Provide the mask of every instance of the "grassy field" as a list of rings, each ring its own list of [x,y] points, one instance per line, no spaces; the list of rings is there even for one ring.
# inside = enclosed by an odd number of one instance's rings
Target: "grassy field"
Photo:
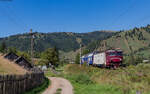
[[[12,62],[8,61],[10,60],[4,59],[2,55],[0,55],[0,74],[4,75],[9,74],[19,74],[17,75],[25,74],[27,71],[16,64]]]
[[[88,85],[84,84],[74,83],[72,82],[75,89],[74,88],[75,94],[121,94],[121,90],[120,92],[119,88],[115,88],[114,86],[108,85],[94,84],[90,84]]]
[[[85,66],[79,67],[79,65],[73,64],[69,64],[64,67],[62,73],[58,75],[48,72],[45,74],[48,76],[58,76],[63,77],[69,80],[72,84],[74,88],[74,93],[77,94],[136,94],[137,90],[138,91],[142,92],[142,94],[150,94],[150,64],[140,64],[136,66],[131,66],[124,68],[114,70],[95,68],[97,67],[89,67]]]
[[[105,69],[101,69],[92,67],[87,67],[85,66],[79,67],[79,65],[67,65],[64,72],[70,77],[67,78],[72,80],[71,81],[73,80],[73,83],[75,88],[76,94],[80,94],[80,89],[83,87],[86,87],[85,92],[81,94],[100,94],[99,92],[100,89],[101,91],[102,92],[106,92],[106,93],[107,94],[113,94],[114,91],[114,94],[135,94],[137,90],[138,91],[144,92],[141,94],[150,94],[150,71],[149,73],[150,68],[150,64],[140,64],[137,66],[130,66],[126,68],[114,70]],[[86,90],[90,90],[88,91],[92,93],[88,93]],[[78,86],[81,87],[81,88],[78,88]],[[100,93],[102,94],[106,94],[104,93]],[[76,86],[77,84],[77,88]],[[85,83],[85,86],[84,85]],[[97,88],[94,88],[95,87]]]

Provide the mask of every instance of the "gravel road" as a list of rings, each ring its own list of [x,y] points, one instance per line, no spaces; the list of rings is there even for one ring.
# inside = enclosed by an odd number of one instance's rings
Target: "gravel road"
[[[49,77],[50,81],[51,79],[51,85],[41,94],[55,94],[57,90],[57,89],[61,88],[62,89],[61,94],[73,94],[73,88],[70,82],[67,80],[63,78],[55,77]]]

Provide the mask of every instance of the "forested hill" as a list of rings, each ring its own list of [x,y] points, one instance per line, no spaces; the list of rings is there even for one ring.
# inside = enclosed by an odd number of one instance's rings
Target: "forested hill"
[[[58,49],[66,52],[75,50],[79,49],[79,42],[82,41],[83,45],[86,45],[92,42],[92,41],[101,40],[105,39],[113,35],[114,33],[115,32],[107,31],[94,31],[96,32],[84,33],[80,33],[64,32],[48,33],[39,33],[37,32],[33,35],[35,35],[34,42],[34,49],[39,52],[44,50],[50,47],[57,47]],[[27,33],[23,34],[20,34],[7,37],[3,38],[0,38],[0,43],[5,42],[7,46],[11,47],[15,47],[19,50],[23,51],[27,51],[30,50],[30,40],[31,36]]]
[[[105,41],[107,49],[112,48],[121,48],[124,52],[127,55],[131,55],[131,54],[135,55],[139,55],[141,57],[146,58],[150,58],[150,25],[145,26],[147,27],[135,28],[134,29],[122,32],[119,33],[109,38],[102,42],[101,43],[99,46],[98,50],[99,50],[104,46],[102,46],[104,43]]]

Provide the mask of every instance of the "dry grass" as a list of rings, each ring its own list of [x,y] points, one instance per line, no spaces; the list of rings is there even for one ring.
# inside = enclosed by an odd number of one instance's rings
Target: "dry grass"
[[[18,65],[14,63],[9,61],[9,60],[3,58],[3,57],[0,53],[0,74],[6,75],[7,74],[14,74],[21,75],[26,73],[27,71]]]
[[[143,92],[142,94],[150,94],[149,91],[150,93],[150,64],[140,64],[136,66],[131,66],[124,68],[113,70],[107,69],[103,69],[92,67],[87,67],[85,66],[79,67],[79,65],[74,64],[70,64],[65,67],[64,73],[69,75],[69,76],[77,74],[80,74],[89,76],[92,81],[98,84],[104,85],[102,84],[109,85],[110,85],[118,87],[126,94],[129,94],[124,92],[135,92],[132,94],[136,94],[135,93],[137,90]]]

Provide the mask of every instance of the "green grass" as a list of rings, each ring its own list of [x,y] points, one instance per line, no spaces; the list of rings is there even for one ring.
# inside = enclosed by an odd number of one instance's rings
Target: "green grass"
[[[143,55],[144,58],[149,58],[150,60],[150,52],[149,54],[150,50],[150,49],[145,49],[147,50],[140,51],[135,54],[139,54]]]
[[[31,90],[24,93],[22,94],[42,94],[43,91],[47,88],[48,88],[48,87],[50,83],[49,79],[47,78],[45,78],[45,80],[43,84]]]
[[[111,85],[99,84],[92,81],[88,75],[84,74],[80,73],[82,74],[75,74],[69,75],[71,74],[66,74],[62,73],[62,75],[56,75],[49,71],[47,71],[46,76],[49,76],[47,77],[51,76],[60,77],[64,77],[64,78],[69,80],[73,86],[74,88],[74,94],[122,94],[120,89],[118,88],[120,87],[116,87]],[[61,90],[57,89],[56,93],[54,94],[61,94]]]
[[[45,73],[45,76],[48,77],[56,77],[57,75],[53,73],[48,69]]]
[[[82,73],[81,70],[76,70],[77,73],[75,73],[75,70],[73,74],[64,73],[64,72],[60,75],[53,74],[52,72],[48,71],[46,72],[46,76],[49,77],[49,76],[53,77],[51,76],[60,77],[64,77],[64,78],[69,80],[73,86],[74,88],[74,94],[122,94],[122,92],[119,87],[114,86],[106,84],[107,85],[103,84],[95,83],[96,82],[92,81],[90,76],[88,75],[82,70]],[[60,92],[58,89],[55,94],[59,94],[61,93],[61,89]],[[75,69],[71,67],[73,69],[70,72]],[[76,69],[76,66],[75,67]]]
[[[150,94],[150,64],[139,64],[136,66],[131,66],[114,70],[107,69],[103,68],[104,69],[93,67],[89,67],[85,66],[79,67],[79,65],[73,64],[68,64],[64,69],[61,74],[57,75],[55,73],[55,75],[49,71],[45,74],[48,76],[64,77],[64,78],[69,80],[72,84],[74,88],[74,93],[77,94],[136,94],[136,91],[141,91],[142,93],[143,94]]]
[[[60,88],[57,89],[55,94],[61,94],[62,89]]]
[[[140,64],[136,66],[130,66],[126,68],[120,69],[115,70],[103,69],[92,67],[87,67],[85,66],[79,67],[79,65],[68,65],[65,69],[64,71],[67,72],[64,74],[68,76],[65,77],[70,80],[72,83],[75,89],[76,94],[135,94],[137,90],[142,92],[142,94],[150,94],[149,91],[150,93],[150,64]],[[84,93],[81,93],[80,89],[82,88],[84,87],[86,88],[81,91]],[[92,83],[90,82],[91,80],[92,82]],[[89,82],[91,83],[88,83]]]
[[[85,74],[81,74],[77,75],[65,75],[65,78],[69,80],[70,80],[70,81],[72,84],[74,88],[74,94],[122,94],[120,89],[114,86],[110,85],[101,84],[95,83],[91,80],[89,76]]]
[[[73,83],[74,88],[75,92],[75,94],[122,94],[120,90],[118,90],[120,89],[113,86],[109,85],[94,84],[89,84],[87,85],[85,84]]]

